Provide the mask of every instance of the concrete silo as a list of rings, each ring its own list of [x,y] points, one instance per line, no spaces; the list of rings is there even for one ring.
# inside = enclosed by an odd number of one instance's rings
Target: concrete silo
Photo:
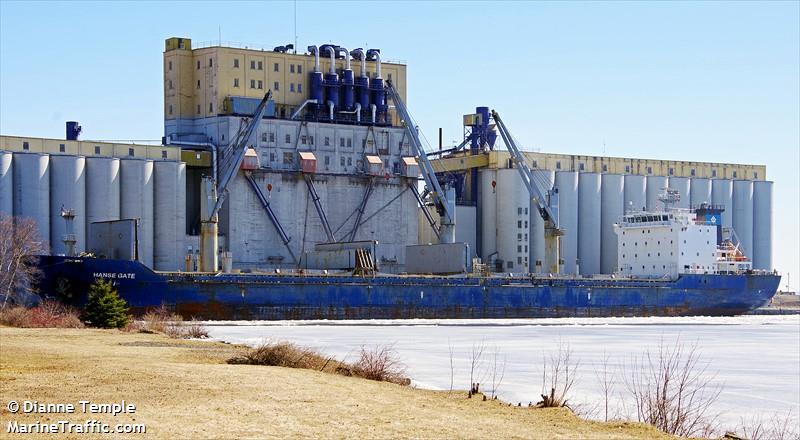
[[[13,154],[10,152],[0,152],[0,214],[12,216],[13,214]]]
[[[688,209],[690,206],[690,179],[686,177],[670,177],[668,182],[669,188],[674,189],[678,191],[680,195],[680,201],[673,207]]]
[[[125,219],[138,218],[138,238],[139,260],[149,267],[153,268],[153,237],[154,233],[153,204],[154,191],[153,172],[154,165],[152,160],[131,159],[123,159],[121,163],[121,201],[120,216]]]
[[[724,210],[721,215],[723,227],[728,228],[732,227],[733,205],[733,182],[728,179],[712,179],[712,204],[722,206]]]
[[[87,238],[90,233],[92,222],[120,220],[120,160],[116,158],[96,157],[86,157],[86,209],[87,217],[86,221],[87,231]]]
[[[663,191],[663,188],[668,187],[669,179],[663,176],[647,176],[646,181],[646,203],[647,211],[651,212],[658,211],[663,211],[664,207],[663,203],[659,201],[659,197]]]
[[[63,240],[65,235],[73,233],[75,240],[75,253],[86,251],[86,160],[84,156],[62,155],[50,155],[50,220],[52,253],[59,255],[67,255],[68,250]],[[71,231],[68,229],[66,220],[61,216],[62,208],[66,210],[72,210],[74,214]]]
[[[37,224],[38,232],[44,246],[49,249],[51,241],[50,228],[50,178],[49,155],[36,153],[14,153],[13,160],[13,170],[14,198],[13,203],[14,215],[32,218]]]
[[[746,256],[753,258],[753,182],[748,180],[735,180],[733,183],[733,204],[732,225]]]
[[[601,175],[597,173],[581,173],[579,177],[578,216],[578,254],[581,274],[593,274],[600,273],[601,235]]]
[[[614,272],[617,268],[617,237],[612,227],[624,213],[624,180],[623,175],[617,174],[602,174],[601,197],[601,273],[609,274]]]
[[[558,188],[559,200],[559,218],[560,228],[565,232],[561,239],[561,252],[560,257],[564,262],[563,273],[572,274],[576,274],[576,261],[578,258],[578,172],[572,171],[558,171],[555,177],[555,187]]]
[[[625,212],[636,212],[646,210],[646,177],[639,175],[624,175],[624,206]]]
[[[690,186],[690,206],[696,207],[703,203],[712,204],[712,189],[711,180],[707,178],[692,178]]]
[[[182,269],[186,249],[184,249],[185,227],[185,209],[186,183],[185,164],[178,162],[154,162],[154,246],[153,265],[156,270],[173,271]]]
[[[773,215],[772,211],[773,207],[773,182],[769,181],[755,181],[753,189],[753,248],[752,255],[753,267],[757,269],[768,270],[773,270],[772,259],[772,231]]]

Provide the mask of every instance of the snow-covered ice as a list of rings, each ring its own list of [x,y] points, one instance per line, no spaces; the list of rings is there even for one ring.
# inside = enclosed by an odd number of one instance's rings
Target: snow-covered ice
[[[474,345],[485,345],[481,371],[477,378],[483,392],[490,392],[494,359],[497,357],[498,371],[505,362],[505,372],[497,393],[502,400],[525,405],[537,401],[542,387],[542,359],[558,350],[559,343],[569,346],[579,364],[572,402],[597,405],[602,400],[596,371],[605,357],[609,357],[609,368],[616,375],[610,413],[628,411],[621,407],[621,402],[630,403],[621,369],[649,350],[656,351],[662,339],[668,346],[679,340],[687,346],[695,344],[703,362],[708,362],[708,372],[715,374],[714,382],[724,387],[714,409],[720,412],[722,425],[731,429],[743,418],[791,411],[795,420],[800,412],[800,316],[753,316],[735,317],[510,319],[506,320],[427,320],[206,322],[212,337],[223,341],[254,345],[266,340],[285,340],[312,347],[341,359],[352,360],[362,346],[393,344],[417,387],[448,390],[451,382],[450,353],[452,348],[454,369],[453,380],[455,389],[466,389],[469,385],[469,358]]]

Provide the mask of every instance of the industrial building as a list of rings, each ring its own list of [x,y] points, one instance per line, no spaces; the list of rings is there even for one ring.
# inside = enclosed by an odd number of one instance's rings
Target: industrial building
[[[68,132],[67,140],[0,136],[0,212],[34,218],[54,254],[67,253],[64,236],[75,235],[75,252],[89,251],[86,237],[93,222],[139,218],[139,260],[157,270],[174,271],[193,266],[199,249],[204,176],[216,177],[232,157],[230,150],[246,121],[269,89],[272,93],[266,115],[259,123],[246,171],[236,173],[228,186],[219,219],[220,248],[231,255],[233,268],[312,268],[317,245],[339,241],[369,242],[381,272],[404,272],[406,246],[437,241],[416,197],[420,172],[404,126],[383,93],[384,80],[389,80],[404,100],[407,88],[406,65],[382,61],[380,51],[326,44],[296,53],[293,47],[279,46],[270,51],[216,46],[197,48],[187,38],[168,38],[164,50],[164,138],[161,146],[80,141]],[[617,268],[617,240],[612,226],[627,212],[657,209],[661,188],[676,188],[681,195],[680,207],[688,208],[704,203],[724,206],[723,226],[732,227],[755,268],[772,269],[772,185],[763,166],[621,158],[525,152],[527,162],[545,185],[558,190],[562,227],[561,254],[564,273],[613,273]],[[493,142],[479,142],[436,155],[433,165],[442,182],[455,186],[457,197],[456,240],[469,243],[472,254],[501,273],[537,271],[534,262],[544,260],[543,221],[530,211],[530,198],[506,151],[495,151]],[[69,231],[61,209],[74,210],[73,231]],[[475,126],[475,115],[467,115],[464,126]]]

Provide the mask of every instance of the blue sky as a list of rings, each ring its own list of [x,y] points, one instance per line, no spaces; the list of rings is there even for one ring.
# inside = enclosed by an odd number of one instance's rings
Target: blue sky
[[[508,2],[300,2],[296,3],[299,46],[332,42],[348,47],[378,47],[386,58],[408,62],[408,105],[427,138],[435,142],[437,127],[443,127],[445,142],[461,138],[461,115],[482,104],[497,109],[525,148],[560,153],[765,164],[769,179],[775,181],[774,263],[779,271],[791,273],[795,290],[800,279],[800,179],[800,2],[564,2],[542,3]],[[221,27],[222,40],[272,47],[294,41],[294,2],[57,3],[0,1],[0,133],[63,138],[65,119],[81,121],[84,139],[160,139],[163,129],[162,54],[165,37],[185,36],[196,42],[218,40]]]

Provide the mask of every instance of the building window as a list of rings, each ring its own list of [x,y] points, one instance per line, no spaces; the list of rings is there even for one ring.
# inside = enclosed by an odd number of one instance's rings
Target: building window
[[[532,166],[533,168],[537,168],[538,167],[538,163],[537,160],[533,160],[532,162]]]
[[[302,145],[306,145],[307,137],[306,135],[302,135],[300,139],[300,141]]]
[[[279,72],[279,63],[274,63],[274,72]]]
[[[297,65],[297,73],[300,74],[302,73],[302,65]]]
[[[213,59],[211,58],[209,58],[209,67],[213,67]]]
[[[342,156],[340,158],[340,166],[343,167],[344,167],[346,163],[345,158],[346,157]]]
[[[738,176],[737,175],[737,171],[733,171],[733,177],[735,180]]]
[[[256,64],[254,60],[251,60],[250,66],[251,70],[254,70],[256,68]]]
[[[602,171],[604,172],[608,172],[608,166],[607,164],[603,164],[602,167]]]
[[[286,134],[285,137],[285,143],[290,144],[291,142],[291,138],[290,134]]]
[[[295,73],[295,66],[294,64],[290,64],[290,73]]]
[[[340,147],[342,147],[342,149],[345,145],[345,140],[344,138],[340,138]]]
[[[674,168],[670,167],[668,170],[668,173],[671,177],[674,173]]]
[[[561,163],[562,162],[558,161],[556,163],[556,169],[560,170],[561,168]]]
[[[209,103],[209,112],[212,113],[213,113],[213,103]]]
[[[173,83],[171,79],[168,82],[168,89],[172,90],[173,88]]]
[[[258,70],[263,70],[263,63],[262,61],[258,61]]]
[[[717,177],[717,172],[716,170],[712,170],[712,177]]]
[[[309,137],[309,145],[314,145],[314,137],[315,136],[311,135]]]
[[[329,146],[330,144],[330,140],[328,136],[327,135],[324,139],[324,146]]]
[[[757,172],[753,172],[753,177],[754,179],[758,179],[758,174]]]
[[[100,146],[95,146],[94,149],[94,154],[98,155],[101,154],[101,150]]]
[[[324,158],[324,164],[327,166],[331,165],[330,164],[330,157],[326,155]]]
[[[197,80],[196,87],[198,89],[202,88],[201,87],[201,85],[200,80]]]
[[[647,167],[647,174],[652,174],[652,167]]]
[[[263,89],[263,82],[262,80],[258,80],[258,89]]]
[[[625,166],[625,171],[626,173],[630,173],[630,166],[628,165]]]
[[[59,151],[61,152],[65,152],[65,144],[59,144]]]
[[[269,142],[275,142],[275,133],[269,133]]]
[[[283,155],[283,163],[288,165],[293,164],[293,153],[291,152],[284,152]]]
[[[261,142],[267,142],[267,133],[262,133],[261,138]]]
[[[585,166],[584,163],[580,163],[579,165],[579,169],[580,171],[584,171],[585,170]]]
[[[352,148],[352,140],[351,138],[347,138],[346,140],[346,144],[347,148]]]
[[[129,148],[128,151],[128,156],[133,157],[135,155],[134,152],[134,148]]]
[[[162,152],[161,157],[164,159],[168,158],[167,157],[167,151],[162,149],[161,154]]]
[[[29,142],[25,141],[23,141],[23,150],[29,150]]]
[[[255,80],[251,80],[250,84],[250,88],[253,89],[256,87],[256,83]]]
[[[297,91],[298,93],[302,93],[302,84],[298,83],[297,86]]]
[[[197,106],[197,114],[199,115],[201,112],[201,108],[199,103]]]
[[[197,70],[201,69],[200,68],[200,60],[197,60]]]
[[[509,269],[513,269],[514,266],[513,261],[507,261],[507,268]]]
[[[295,90],[295,88],[294,83],[291,83],[290,86],[290,92],[294,92]]]
[[[275,160],[275,154],[274,152],[270,152],[269,157],[270,162],[274,162]]]
[[[236,57],[233,61],[233,68],[239,68],[239,59],[237,58]]]
[[[238,78],[234,78],[233,82],[233,86],[237,88],[239,87],[239,80]]]
[[[172,69],[172,61],[169,61],[168,64],[168,70],[171,71]]]
[[[524,227],[527,228],[528,228],[528,222],[526,219],[524,222]]]
[[[280,90],[279,87],[279,82],[275,81],[277,82],[274,82],[274,86],[273,88],[275,91],[279,91]]]
[[[522,207],[518,207],[518,215],[522,215],[522,211],[523,209]]]
[[[347,164],[348,166],[352,166],[352,157],[348,157],[347,160]]]
[[[520,228],[521,230],[522,226],[522,221],[520,220],[516,223],[518,223],[518,228]]]
[[[517,247],[517,252],[522,252],[522,247],[523,246],[519,245]]]

